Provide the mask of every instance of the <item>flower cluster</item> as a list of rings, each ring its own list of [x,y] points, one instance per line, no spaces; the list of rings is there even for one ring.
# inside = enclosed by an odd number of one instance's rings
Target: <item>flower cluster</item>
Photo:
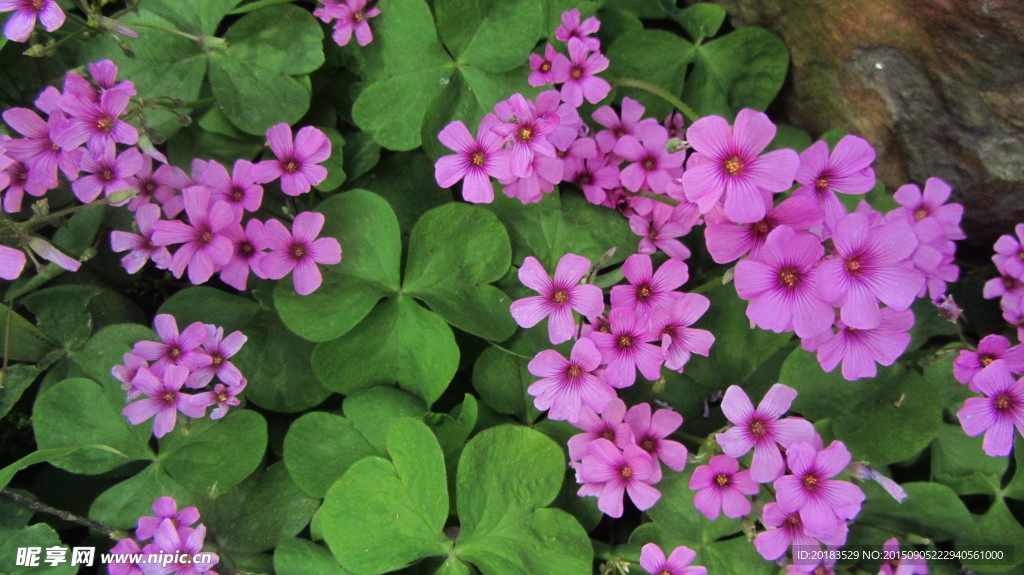
[[[528,256],[519,270],[520,281],[540,294],[512,302],[511,313],[521,327],[532,327],[547,318],[550,341],[555,345],[575,338],[569,359],[554,350],[543,350],[529,363],[528,370],[541,379],[528,387],[538,409],[547,411],[550,419],[566,420],[585,431],[570,440],[570,455],[581,483],[580,495],[598,495],[600,509],[613,517],[622,515],[623,495],[627,491],[638,508],[647,509],[661,496],[651,485],[661,480],[660,461],[677,471],[685,468],[687,453],[685,446],[666,438],[682,424],[682,416],[665,408],[652,413],[646,402],[627,409],[614,390],[635,384],[637,369],[648,381],[660,379],[662,365],[681,372],[692,353],[706,355],[715,339],[708,331],[689,327],[707,311],[710,302],[703,296],[674,291],[689,279],[686,263],[670,259],[655,271],[650,255],[634,253],[622,266],[629,284],[612,288],[610,296],[611,306],[606,317],[603,291],[595,285],[579,283],[592,267],[589,259],[570,253],[560,259],[552,279],[536,259]],[[572,312],[585,316],[590,323],[578,331]]]
[[[782,384],[775,384],[755,408],[742,388],[733,385],[727,390],[722,403],[722,410],[733,426],[715,437],[724,454],[712,457],[708,464],[696,468],[691,478],[690,488],[696,490],[695,505],[708,519],[715,519],[722,513],[731,518],[744,517],[752,511],[748,496],[760,494],[760,484],[772,483],[775,500],[763,506],[760,519],[766,529],[755,537],[754,546],[765,559],[773,561],[783,558],[789,546],[841,546],[846,542],[847,521],[857,516],[865,496],[861,489],[848,481],[833,479],[849,466],[851,457],[844,444],[836,440],[826,448],[810,422],[798,417],[783,417],[797,395],[796,391]],[[740,458],[754,450],[749,469],[740,470]],[[805,573],[814,567],[792,566]]]
[[[135,537],[122,539],[109,552],[124,558],[138,560],[132,563],[111,563],[108,567],[109,575],[133,575],[163,573],[173,573],[180,575],[215,574],[211,569],[220,561],[215,553],[202,551],[206,534],[206,527],[202,524],[192,527],[201,517],[196,507],[187,507],[178,512],[176,501],[169,496],[157,498],[152,508],[156,516],[145,516],[138,519]],[[149,557],[153,555],[168,557],[177,557],[181,562],[170,563],[161,562],[149,563]],[[140,543],[151,539],[151,542],[140,548]]]
[[[373,35],[367,20],[380,14],[380,10],[371,1],[368,7],[368,0],[319,0],[323,5],[314,10],[313,14],[328,24],[333,23],[333,30],[332,37],[336,44],[343,46],[349,43],[354,32],[359,46],[365,46],[372,41]]]
[[[140,341],[123,358],[124,364],[113,367],[112,375],[121,382],[129,402],[141,396],[147,396],[125,407],[122,412],[134,426],[154,417],[154,435],[159,438],[174,429],[178,412],[193,418],[205,417],[207,407],[214,407],[210,418],[219,419],[225,416],[230,406],[241,405],[237,395],[245,389],[247,382],[239,370],[229,361],[241,348],[248,338],[238,330],[225,337],[223,328],[198,322],[193,323],[180,333],[174,316],[166,314],[156,315],[154,326],[161,341]],[[215,377],[219,380],[212,389],[193,394],[186,393],[181,389],[198,390],[209,386]]]
[[[678,240],[703,220],[708,251],[717,263],[737,262],[734,281],[740,297],[749,301],[747,315],[756,326],[777,332],[794,331],[828,372],[841,364],[845,379],[874,377],[878,365],[891,365],[907,348],[914,319],[909,307],[917,296],[943,297],[947,282],[957,280],[959,269],[953,262],[956,240],[965,237],[959,226],[963,206],[947,203],[951,190],[941,179],[928,179],[923,193],[913,183],[900,188],[895,196],[901,207],[883,215],[864,202],[851,214],[836,194],[864,195],[875,187],[874,150],[866,141],[853,135],[842,138],[830,152],[827,142],[817,142],[802,153],[787,149],[765,152],[777,129],[764,113],[742,109],[732,124],[718,116],[703,117],[684,130],[681,116],[672,115],[662,123],[644,116],[644,106],[624,97],[619,112],[607,105],[593,112],[593,120],[602,128],[593,133],[576,110],[585,99],[595,104],[607,95],[606,83],[593,75],[608,66],[597,40],[589,37],[600,25],[593,17],[581,23],[578,11],[566,12],[555,36],[568,42],[569,58],[550,46],[531,57],[531,85],[561,84],[561,91],[542,92],[533,102],[518,94],[497,105],[481,122],[475,139],[461,122],[453,122],[439,134],[440,141],[458,153],[438,159],[434,172],[439,185],[448,188],[464,178],[463,197],[472,203],[493,201],[492,177],[505,186],[503,192],[526,203],[538,201],[562,181],[577,185],[590,202],[621,210],[640,239],[639,253],[662,251],[678,261],[689,257],[690,250]],[[775,196],[792,188],[794,192],[776,204]],[[673,136],[687,140],[682,146],[668,139]]]
[[[28,41],[38,20],[48,32],[52,32],[61,27],[65,20],[65,15],[56,0],[0,0],[0,13],[12,12],[4,28],[4,36],[10,40],[18,42],[24,42]]]
[[[1015,236],[1003,235],[996,241],[994,248],[996,253],[992,259],[995,264],[1000,277],[988,281],[984,287],[983,294],[985,298],[1000,298],[1000,305],[1007,322],[1016,327],[1019,341],[1024,341],[1024,223],[1016,225]]]
[[[960,383],[968,385],[970,390],[984,395],[967,399],[957,415],[966,434],[973,437],[984,433],[983,450],[990,456],[1007,456],[1013,450],[1015,429],[1024,436],[1024,378],[1014,379],[1024,373],[1024,344],[1012,345],[1009,339],[1000,335],[988,335],[979,342],[976,350],[963,350],[953,364],[954,376]],[[1017,224],[1016,238],[1005,234],[997,240],[993,260],[1001,276],[986,282],[983,292],[985,298],[1000,297],[1004,318],[1017,327],[1018,339],[1024,339],[1024,246],[1024,224]]]
[[[281,279],[292,271],[296,292],[305,295],[317,289],[323,280],[317,264],[335,264],[341,261],[341,247],[335,238],[317,238],[324,223],[324,215],[314,212],[302,212],[295,217],[291,231],[275,218],[265,222],[252,217],[243,225],[243,216],[259,209],[263,195],[262,184],[280,179],[282,191],[289,195],[304,194],[327,177],[326,169],[317,164],[330,156],[330,142],[322,132],[312,127],[301,128],[293,142],[291,128],[283,123],[268,129],[268,140],[276,158],[254,164],[245,160],[236,161],[231,172],[216,161],[193,161],[191,177],[173,167],[163,173],[147,171],[137,177],[136,185],[139,192],[127,208],[136,212],[136,224],[140,233],[114,232],[111,240],[114,251],[130,251],[121,262],[131,272],[138,271],[148,259],[180,278],[186,271],[192,284],[205,283],[217,272],[223,282],[244,291],[250,271],[260,278]],[[172,218],[184,212],[186,220],[160,220],[161,208],[165,216]],[[172,255],[166,248],[180,245]]]
[[[89,204],[103,194],[111,204],[125,204],[134,213],[137,232],[113,231],[111,239],[113,251],[128,252],[121,263],[131,274],[139,271],[149,259],[160,269],[168,269],[179,279],[187,271],[190,282],[201,285],[217,273],[226,284],[243,291],[250,271],[261,278],[280,279],[292,271],[296,290],[304,296],[318,288],[322,279],[317,264],[335,264],[341,261],[341,247],[334,238],[317,238],[324,223],[323,215],[307,211],[297,214],[290,230],[278,220],[263,221],[245,216],[259,210],[263,199],[263,184],[279,181],[282,192],[293,197],[304,194],[327,178],[327,170],[319,164],[331,156],[331,141],[318,129],[304,126],[293,138],[291,128],[283,123],[269,129],[266,136],[275,158],[256,163],[239,159],[230,170],[216,161],[193,160],[190,174],[169,164],[155,149],[143,154],[137,129],[125,121],[135,89],[130,81],[117,82],[117,67],[108,60],[88,65],[93,83],[74,73],[67,74],[63,92],[47,87],[35,105],[47,115],[46,121],[30,109],[14,108],[3,113],[4,120],[25,138],[0,141],[0,188],[4,188],[3,209],[9,213],[21,212],[24,194],[41,196],[58,185],[58,170],[65,176],[78,200]],[[35,253],[74,272],[79,265],[40,238],[22,239]],[[3,279],[17,278],[26,260],[7,247],[1,253]],[[118,144],[127,147],[118,153]],[[162,164],[154,169],[154,159]],[[185,221],[175,220],[183,213]]]

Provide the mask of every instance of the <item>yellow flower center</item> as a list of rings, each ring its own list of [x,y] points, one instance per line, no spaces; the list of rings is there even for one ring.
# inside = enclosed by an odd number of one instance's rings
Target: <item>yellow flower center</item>
[[[735,175],[741,171],[743,167],[743,165],[737,157],[731,157],[723,162],[723,168],[727,174],[731,175]]]

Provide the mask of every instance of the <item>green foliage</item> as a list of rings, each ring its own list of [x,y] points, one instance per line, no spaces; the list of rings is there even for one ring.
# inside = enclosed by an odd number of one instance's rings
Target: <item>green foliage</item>
[[[113,402],[111,396],[122,396],[122,392],[108,393],[93,381],[81,377],[63,381],[39,394],[33,410],[33,420],[36,443],[41,450],[98,445],[105,445],[117,451],[79,450],[52,461],[54,465],[74,473],[97,474],[109,471],[130,461],[152,459],[154,455],[145,442],[150,433],[145,428],[132,428]]]
[[[459,120],[474,134],[483,117],[516,92],[529,99],[555,86],[530,87],[528,58],[551,45],[567,52],[554,33],[567,9],[602,20],[597,36],[611,67],[600,74],[615,87],[607,99],[578,109],[593,135],[592,111],[635,98],[657,122],[678,108],[733,118],[742,108],[768,109],[787,77],[789,54],[781,40],[766,29],[736,26],[719,4],[665,0],[379,0],[369,46],[335,46],[330,27],[311,12],[322,3],[278,0],[145,0],[139,3],[59,0],[69,20],[53,34],[38,27],[28,45],[0,38],[4,109],[30,106],[44,85],[61,86],[66,70],[110,57],[138,91],[125,116],[143,138],[185,170],[196,160],[271,160],[263,134],[274,123],[318,127],[333,145],[326,178],[308,194],[285,198],[275,183],[265,183],[262,210],[243,219],[274,217],[287,225],[301,211],[324,214],[322,237],[337,238],[344,252],[340,265],[320,265],[324,283],[311,295],[299,296],[291,283],[250,277],[247,291],[231,290],[216,277],[199,287],[152,265],[129,277],[110,246],[110,230],[139,231],[124,207],[99,205],[78,209],[70,185],[26,201],[25,210],[0,214],[4,245],[17,245],[22,231],[45,238],[83,265],[77,274],[43,261],[6,286],[0,332],[4,361],[0,371],[0,485],[127,534],[163,495],[199,509],[221,571],[290,575],[618,573],[637,570],[642,545],[689,546],[709,573],[779,574],[781,569],[761,557],[748,539],[764,529],[756,517],[774,489],[766,484],[747,518],[709,520],[694,507],[693,470],[721,451],[713,437],[728,425],[718,402],[729,385],[741,386],[755,403],[778,381],[800,392],[790,411],[812,421],[826,443],[843,440],[856,460],[902,484],[909,497],[900,504],[872,480],[852,479],[868,496],[860,514],[849,523],[848,545],[879,546],[891,536],[941,549],[1004,544],[1022,539],[1021,504],[1024,499],[1024,444],[1018,439],[1014,458],[986,456],[982,436],[966,437],[955,416],[966,398],[979,396],[953,379],[952,360],[969,342],[1004,327],[997,306],[979,296],[990,267],[963,265],[964,280],[951,288],[971,319],[959,328],[939,317],[925,298],[913,304],[915,322],[906,354],[876,377],[846,382],[838,369],[827,374],[793,336],[752,328],[729,271],[709,262],[699,227],[682,239],[692,251],[689,291],[707,295],[712,307],[694,326],[716,335],[709,357],[693,356],[683,370],[618,391],[627,404],[646,402],[680,412],[686,423],[671,439],[685,442],[693,455],[684,472],[664,471],[660,501],[648,511],[605,521],[594,497],[581,497],[565,443],[580,429],[536,410],[528,364],[544,348],[568,356],[573,342],[551,346],[544,325],[520,330],[508,313],[512,301],[536,294],[518,280],[518,267],[535,256],[550,274],[565,253],[588,257],[597,267],[588,281],[605,289],[625,281],[621,265],[641,241],[618,210],[592,204],[569,182],[529,206],[500,192],[484,207],[457,201],[460,190],[436,186],[435,161],[453,153],[437,139],[444,126]],[[247,342],[231,360],[248,381],[239,401],[223,419],[177,417],[174,431],[153,439],[152,419],[133,427],[124,416],[127,388],[110,374],[139,341],[156,341],[152,316],[172,314],[182,330],[195,321],[246,334]],[[32,573],[35,568],[13,565],[17,548],[104,544],[71,525],[0,497],[0,573]],[[780,125],[769,149],[806,149],[813,138],[800,126]],[[1021,565],[931,564],[932,574],[1018,572]],[[881,180],[869,194],[840,198],[850,210],[863,198],[883,212],[897,205]],[[863,562],[837,572],[874,573],[879,563]],[[132,29],[139,38],[111,31],[108,17]],[[820,137],[833,146],[846,132],[833,129]],[[195,163],[191,183],[209,186]],[[47,571],[73,573],[67,564]]]
[[[766,109],[781,88],[788,68],[788,51],[783,41],[769,31],[759,28],[749,27],[740,29],[695,48],[694,67],[689,77],[683,93],[684,100],[701,116],[715,114],[730,118],[743,108]]]
[[[316,518],[326,542],[339,562],[357,574],[383,573],[403,567],[423,557],[445,553],[450,544],[441,532],[447,517],[448,508],[443,455],[436,439],[424,424],[410,420],[396,421],[389,433],[387,448],[391,461],[375,457],[366,458],[353,465],[328,491]]]

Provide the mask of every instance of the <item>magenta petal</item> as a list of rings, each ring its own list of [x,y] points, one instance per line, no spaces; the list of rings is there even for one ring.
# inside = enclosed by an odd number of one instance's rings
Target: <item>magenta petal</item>
[[[721,405],[723,412],[729,421],[735,425],[744,426],[748,424],[754,412],[754,408],[746,393],[741,387],[733,385],[728,388],[726,392]]]
[[[518,275],[520,282],[531,289],[544,295],[554,290],[551,279],[538,260],[531,256],[525,258],[523,265],[519,269]]]
[[[452,156],[446,156],[437,160],[437,162],[434,166],[434,179],[437,180],[437,185],[441,187],[452,187],[462,179],[469,170],[466,165],[466,160],[458,154],[452,154]]]
[[[783,528],[778,528],[759,533],[754,540],[754,546],[765,560],[773,561],[781,557],[785,554],[790,543],[790,539]]]
[[[649,509],[655,505],[661,496],[660,491],[644,482],[638,481],[632,481],[627,485],[626,490],[636,507],[642,511]]]
[[[784,465],[782,457],[778,447],[774,442],[769,444],[759,444],[755,446],[754,455],[750,469],[751,475],[751,479],[759,483],[764,483],[776,480],[784,472]]]
[[[760,402],[757,410],[759,415],[766,418],[773,419],[777,419],[782,415],[788,411],[797,394],[795,390],[783,384],[778,383],[773,385]]]
[[[997,422],[996,413],[992,405],[992,400],[989,398],[982,398],[974,397],[966,400],[964,407],[957,412],[957,416],[965,433],[969,436],[977,436],[993,426]]]

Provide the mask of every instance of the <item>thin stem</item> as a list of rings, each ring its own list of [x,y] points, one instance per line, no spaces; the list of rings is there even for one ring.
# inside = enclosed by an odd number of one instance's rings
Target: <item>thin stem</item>
[[[0,493],[18,504],[37,512],[44,513],[79,525],[100,533],[115,541],[119,541],[128,537],[128,534],[113,528],[101,522],[78,516],[70,512],[52,507],[24,496],[5,487]]]
[[[672,207],[677,207],[680,202],[667,196],[659,194],[646,190],[640,190],[636,192],[627,192],[628,195],[642,197],[654,200]]]
[[[109,196],[90,203],[72,207],[48,214],[37,219],[30,220],[26,223],[30,229],[35,228],[39,226],[90,207],[105,205],[110,203]]]
[[[0,370],[5,376],[8,371],[9,352],[10,336],[11,322],[13,311],[13,299],[8,305],[7,315],[5,323],[5,335],[3,356],[3,364]],[[0,382],[0,388],[3,387],[2,382]]]
[[[184,37],[193,41],[200,45],[204,45],[204,41],[203,38],[175,29],[161,26],[137,22],[133,22],[132,25],[138,27],[149,28]]]
[[[697,113],[677,97],[662,88],[643,81],[630,78],[611,78],[610,81],[617,85],[639,89],[660,97],[671,104],[692,122],[696,121],[701,118]]]

